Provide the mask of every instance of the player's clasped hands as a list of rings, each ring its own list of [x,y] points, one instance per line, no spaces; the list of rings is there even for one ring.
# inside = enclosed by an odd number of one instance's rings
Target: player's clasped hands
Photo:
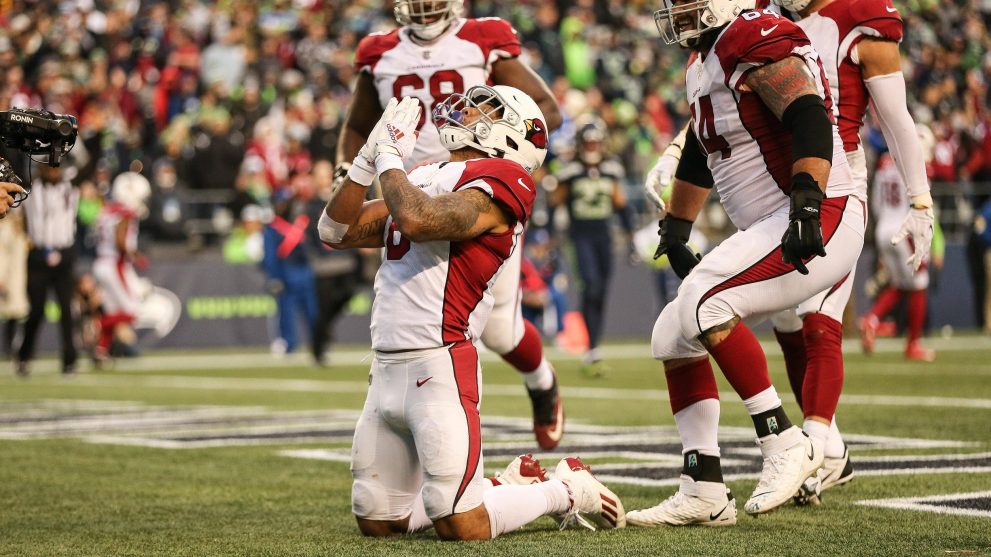
[[[420,103],[416,98],[406,97],[401,101],[395,98],[390,99],[381,116],[353,161],[347,175],[353,182],[367,187],[372,183],[378,171],[385,171],[376,165],[376,157],[381,152],[387,152],[402,159],[412,153],[418,134],[415,130],[420,116]],[[389,168],[395,167],[394,160]]]
[[[422,108],[418,99],[411,97],[406,97],[395,106],[391,114],[384,114],[380,121],[381,127],[374,135],[376,143],[376,166],[381,172],[383,163],[380,159],[383,155],[399,157],[401,159],[407,158],[412,154],[418,135],[416,128],[420,118]]]

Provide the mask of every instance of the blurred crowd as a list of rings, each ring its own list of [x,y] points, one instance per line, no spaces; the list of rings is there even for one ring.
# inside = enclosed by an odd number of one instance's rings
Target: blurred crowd
[[[89,230],[117,175],[130,169],[145,175],[153,187],[141,234],[158,245],[171,242],[192,250],[234,241],[228,252],[240,262],[261,261],[263,253],[240,243],[274,219],[276,198],[311,210],[329,196],[335,147],[355,74],[352,62],[357,42],[368,33],[395,27],[391,2],[380,0],[178,0],[168,1],[110,0],[10,1],[0,2],[0,107],[36,107],[78,115],[80,136],[72,155],[80,195],[81,251],[92,249]],[[617,156],[625,169],[625,186],[636,222],[645,225],[656,216],[639,191],[643,175],[689,115],[684,89],[685,52],[660,42],[652,18],[658,0],[519,0],[515,2],[468,1],[470,16],[497,16],[509,20],[520,33],[526,61],[549,83],[565,114],[564,126],[551,137],[552,158],[574,148],[575,122],[589,112],[606,124],[605,150]],[[904,66],[914,116],[932,127],[937,139],[932,177],[944,199],[944,216],[961,215],[960,235],[971,233],[971,224],[991,208],[985,204],[991,189],[991,124],[988,83],[991,74],[991,2],[981,0],[895,1],[905,19]],[[23,157],[5,152],[24,176]],[[952,237],[955,224],[944,226]]]

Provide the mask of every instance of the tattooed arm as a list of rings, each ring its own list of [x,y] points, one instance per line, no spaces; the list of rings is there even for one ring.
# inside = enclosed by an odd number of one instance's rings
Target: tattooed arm
[[[814,179],[821,189],[825,189],[831,167],[833,147],[832,124],[818,91],[815,80],[805,61],[796,56],[790,56],[782,60],[753,70],[744,78],[745,89],[756,93],[767,108],[791,131],[793,142],[793,176],[802,173],[807,173]]]
[[[424,242],[441,240],[458,241],[476,237],[487,232],[501,233],[508,229],[510,220],[500,207],[484,192],[475,188],[468,188],[455,192],[432,197],[410,183],[405,173],[398,170],[389,170],[380,175],[384,202],[402,234],[414,242]]]
[[[343,249],[369,247],[384,247],[384,232],[389,213],[385,203],[380,199],[363,203],[359,209],[357,217],[339,243],[330,242],[326,244],[335,249]]]
[[[321,231],[321,238],[331,247],[337,249],[364,247],[382,247],[384,243],[384,228],[389,212],[381,200],[365,202],[367,188],[346,178],[343,185],[334,191],[324,211],[325,215],[321,220],[320,226],[328,216],[335,225],[346,231],[341,238],[340,232],[335,236],[331,236],[335,241],[331,240]]]

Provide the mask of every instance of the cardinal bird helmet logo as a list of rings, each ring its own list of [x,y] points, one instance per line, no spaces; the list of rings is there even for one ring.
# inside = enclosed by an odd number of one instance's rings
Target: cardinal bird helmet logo
[[[528,119],[524,121],[526,128],[526,133],[525,138],[537,147],[541,149],[546,149],[548,140],[547,137],[546,125],[539,119]]]

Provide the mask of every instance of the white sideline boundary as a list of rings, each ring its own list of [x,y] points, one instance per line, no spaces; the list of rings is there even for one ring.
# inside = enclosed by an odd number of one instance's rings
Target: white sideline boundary
[[[991,491],[978,491],[980,492],[959,493],[940,495],[899,498],[863,500],[854,503],[861,506],[869,506],[903,510],[908,510],[930,512],[953,515],[991,518],[991,511],[972,509],[964,509],[934,505],[932,503],[979,498],[991,498]]]

